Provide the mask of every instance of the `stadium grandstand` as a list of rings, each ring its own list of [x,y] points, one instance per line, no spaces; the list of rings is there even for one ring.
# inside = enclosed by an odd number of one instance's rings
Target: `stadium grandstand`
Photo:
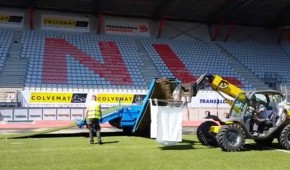
[[[38,111],[45,115],[43,108],[55,109],[66,107],[77,113],[80,109],[82,117],[86,98],[94,93],[110,96],[119,95],[146,95],[151,80],[159,77],[176,78],[185,83],[193,82],[201,75],[205,73],[218,74],[233,84],[244,90],[275,89],[290,82],[290,69],[289,65],[290,53],[290,32],[288,28],[290,21],[290,0],[277,1],[271,0],[237,0],[233,1],[223,0],[140,0],[136,1],[128,0],[119,1],[115,0],[64,0],[60,1],[42,0],[0,0],[0,100],[2,117],[6,114],[2,120],[17,121],[42,120],[42,118],[33,118],[28,112],[34,108],[34,114]],[[210,109],[216,112],[217,102],[198,103],[202,101],[220,98],[212,92],[205,90],[189,108],[183,121],[189,121],[199,119],[205,110]],[[75,103],[68,101],[57,102],[50,100],[47,96],[55,93],[65,95],[83,94],[84,99]],[[108,96],[102,103],[108,107],[113,103]],[[229,108],[220,103],[221,113]],[[57,120],[55,116],[47,120]],[[131,100],[129,104],[135,103]],[[72,116],[67,119],[76,118]]]

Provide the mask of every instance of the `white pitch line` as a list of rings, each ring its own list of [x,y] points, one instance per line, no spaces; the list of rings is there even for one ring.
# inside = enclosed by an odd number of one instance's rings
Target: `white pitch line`
[[[280,149],[270,148],[272,147],[260,146],[262,147],[275,150],[277,151],[284,152],[290,154],[290,151]]]

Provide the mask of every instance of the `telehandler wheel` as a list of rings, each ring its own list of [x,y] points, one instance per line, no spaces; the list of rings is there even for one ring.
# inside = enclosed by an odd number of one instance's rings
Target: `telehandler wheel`
[[[272,143],[274,139],[275,138],[270,137],[272,138],[269,138],[261,140],[256,140],[258,139],[254,140],[255,141],[257,145],[266,146],[270,146]]]
[[[203,122],[199,127],[198,125],[197,132],[197,137],[199,141],[202,145],[211,146],[218,146],[217,141],[214,134],[210,133],[209,132],[211,126],[218,126],[218,124],[212,121],[205,121],[207,122]]]
[[[228,125],[222,126],[217,134],[216,138],[218,143],[222,149],[222,150],[231,152],[235,151],[239,151],[244,149],[246,135],[245,132],[242,127],[238,124],[230,124],[232,125]]]
[[[281,145],[283,149],[290,149],[290,124],[288,124],[288,125],[284,127],[281,133],[280,132],[279,140],[278,140],[280,145]]]

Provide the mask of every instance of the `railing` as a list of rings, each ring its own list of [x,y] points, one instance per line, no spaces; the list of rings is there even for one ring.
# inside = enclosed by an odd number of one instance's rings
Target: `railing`
[[[278,73],[276,72],[265,72],[264,75],[264,80],[265,84],[266,84],[271,88],[275,90],[279,90],[279,83],[280,85],[283,81],[284,83],[284,77]]]
[[[280,84],[280,90],[281,92],[285,97],[288,103],[289,102],[290,104],[290,84],[288,83],[284,83],[286,84]]]

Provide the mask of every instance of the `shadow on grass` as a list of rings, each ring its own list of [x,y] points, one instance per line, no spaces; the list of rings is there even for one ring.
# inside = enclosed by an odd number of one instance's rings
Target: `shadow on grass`
[[[245,145],[243,150],[237,152],[241,152],[256,151],[268,151],[275,150],[280,149],[278,150],[283,150],[279,144],[278,143],[274,143],[269,145],[259,145],[255,143],[249,143],[251,144],[247,144]],[[226,152],[225,150],[224,152]],[[229,153],[231,153],[230,151]]]
[[[119,141],[108,141],[104,142],[103,140],[102,145],[111,144],[119,143]],[[97,144],[99,143],[94,143]]]
[[[245,147],[244,151],[263,151],[274,150],[279,149],[284,150],[281,147],[278,143],[274,143],[267,145],[260,145],[253,143],[249,144],[246,144]]]
[[[66,134],[68,133],[60,134],[62,133],[54,134],[43,134],[31,136],[30,138],[49,138],[66,137],[89,137],[89,132],[85,133],[76,133]],[[101,133],[102,138],[103,137],[110,136],[123,136],[123,133],[121,132],[108,132],[104,133]],[[26,137],[21,137],[24,138],[28,138]]]
[[[170,146],[158,147],[162,150],[186,150],[193,149],[195,148],[191,145],[173,145],[175,146]]]
[[[195,141],[183,139],[181,143],[186,143],[190,145],[194,145],[196,142]]]
[[[194,147],[195,141],[183,139],[182,142],[181,142],[177,144],[172,146],[168,146],[160,147],[158,147],[162,149],[160,150],[184,150],[195,149]]]
[[[103,142],[103,144],[108,144],[119,143],[119,141],[110,141],[106,142]]]

